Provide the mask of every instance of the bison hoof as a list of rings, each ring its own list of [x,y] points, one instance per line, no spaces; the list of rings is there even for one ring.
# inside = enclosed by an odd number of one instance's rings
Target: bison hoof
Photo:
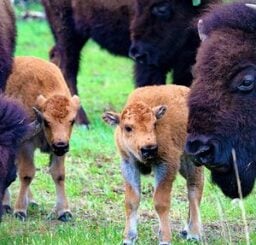
[[[12,214],[12,208],[8,205],[3,205],[3,213],[6,214]]]
[[[72,218],[72,214],[69,212],[68,211],[64,212],[60,217],[59,215],[58,220],[62,221],[63,222],[67,222],[71,220]]]
[[[13,215],[15,215],[15,218],[17,218],[22,221],[25,221],[26,219],[26,214],[24,212],[18,211],[20,212],[17,212]]]
[[[184,239],[194,241],[200,241],[200,236],[197,234],[191,234],[186,230],[184,230],[180,232],[181,237]]]

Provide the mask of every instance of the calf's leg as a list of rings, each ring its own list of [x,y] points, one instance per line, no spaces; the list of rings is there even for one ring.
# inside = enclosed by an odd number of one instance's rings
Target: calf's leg
[[[18,174],[20,182],[20,188],[17,200],[16,201],[14,209],[14,215],[18,218],[24,221],[27,216],[27,208],[29,203],[28,194],[29,190],[29,186],[31,183],[35,175],[35,168],[33,158],[33,151],[32,146],[28,145],[25,145],[21,150],[18,155],[17,163],[18,167]]]
[[[135,164],[136,163],[124,161],[121,166],[122,170],[122,173],[125,180],[125,203],[126,217],[126,221],[124,233],[124,238],[123,243],[124,245],[128,245],[135,244],[135,242],[137,238],[137,211],[139,206],[140,200],[140,173],[138,169]]]
[[[189,209],[188,222],[186,226],[182,232],[182,236],[187,239],[190,239],[199,240],[201,236],[201,229],[200,208],[200,204],[202,196],[203,190],[204,181],[203,172],[203,168],[201,167],[196,167],[187,157],[183,157],[181,168],[180,172],[185,178],[187,182],[188,195],[189,205]]]
[[[170,166],[167,164],[162,163],[160,164],[159,164],[154,167],[155,181],[154,201],[155,209],[158,215],[159,221],[159,244],[162,245],[169,245],[171,241],[171,231],[169,215],[170,205],[170,201],[172,185],[173,182],[177,171],[175,168],[171,170]]]
[[[59,220],[63,221],[64,222],[69,221],[72,217],[71,211],[70,211],[67,198],[65,192],[65,168],[64,164],[65,156],[61,156],[61,157],[54,155],[52,155],[51,158],[50,169],[50,173],[55,184],[56,190],[56,203],[55,210],[57,214]]]

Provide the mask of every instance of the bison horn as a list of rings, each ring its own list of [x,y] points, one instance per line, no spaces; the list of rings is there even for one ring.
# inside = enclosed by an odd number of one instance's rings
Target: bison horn
[[[256,4],[251,4],[247,3],[249,4],[245,4],[246,6],[255,10],[256,10]]]
[[[207,37],[208,36],[204,33],[203,28],[204,30],[203,21],[201,18],[198,22],[197,26],[198,30],[199,38],[200,36],[201,41],[204,41]]]

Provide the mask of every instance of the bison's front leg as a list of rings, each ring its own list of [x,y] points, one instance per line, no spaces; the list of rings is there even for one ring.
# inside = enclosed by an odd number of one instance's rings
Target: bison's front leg
[[[33,153],[34,149],[32,145],[31,144],[27,144],[22,147],[22,148],[19,153],[17,162],[18,168],[18,173],[20,181],[20,188],[18,197],[15,204],[14,213],[15,216],[20,219],[24,221],[27,216],[27,209],[29,202],[28,194],[29,190],[29,186],[31,183],[35,175],[35,168],[33,160]]]
[[[183,157],[183,161],[181,167],[181,171],[182,175],[186,178],[187,182],[188,195],[189,205],[189,212],[188,223],[187,225],[182,232],[182,236],[187,239],[199,240],[201,236],[201,229],[200,208],[200,204],[202,196],[204,181],[203,172],[203,168],[201,167],[197,167],[191,162],[189,158]]]
[[[124,234],[124,239],[123,244],[125,245],[129,245],[134,244],[137,238],[137,211],[139,206],[140,198],[140,173],[134,162],[132,162],[124,161],[121,166],[122,168],[122,173],[124,177],[125,181],[125,200],[126,218],[126,222]]]
[[[57,214],[59,220],[63,221],[64,222],[69,221],[72,217],[71,211],[69,209],[68,203],[65,192],[65,168],[64,164],[65,156],[61,156],[61,157],[54,155],[51,156],[50,171],[51,175],[55,184],[56,190],[56,203],[55,210]]]
[[[154,201],[155,209],[158,215],[159,219],[159,244],[162,245],[169,245],[171,240],[171,230],[169,216],[170,204],[170,200],[172,185],[174,179],[176,174],[176,169],[171,170],[170,166],[166,164],[159,164],[154,167],[155,180],[156,184],[155,183]]]
[[[11,202],[10,197],[10,193],[8,189],[8,187],[5,191],[3,199],[3,212],[6,213],[10,213],[8,214],[12,213]]]

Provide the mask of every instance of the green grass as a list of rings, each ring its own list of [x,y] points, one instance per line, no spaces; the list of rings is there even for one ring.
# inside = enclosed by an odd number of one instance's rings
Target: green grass
[[[112,56],[102,50],[92,41],[84,48],[79,77],[79,89],[82,103],[90,118],[91,124],[90,131],[82,127],[75,126],[71,142],[71,149],[66,162],[66,189],[74,219],[70,222],[65,224],[55,220],[49,220],[48,216],[55,204],[55,191],[53,183],[47,171],[48,167],[48,156],[39,152],[36,153],[37,173],[32,185],[32,190],[39,205],[38,209],[29,209],[29,219],[25,222],[21,222],[9,215],[5,216],[0,226],[0,244],[58,244],[62,245],[67,244],[73,245],[78,244],[112,245],[121,243],[124,224],[123,184],[119,166],[119,157],[116,152],[113,139],[113,129],[104,124],[101,118],[102,112],[106,109],[120,110],[125,102],[127,95],[133,90],[132,67],[132,62],[128,59]],[[202,220],[204,227],[204,244],[245,244],[245,238],[240,206],[224,197],[220,190],[211,184],[209,180],[209,174],[206,170],[206,184],[201,209]],[[18,21],[18,43],[15,55],[31,55],[47,59],[49,50],[53,42],[48,26],[45,22],[37,21]],[[139,237],[138,244],[157,244],[157,227],[158,221],[153,209],[152,201],[153,177],[143,177],[143,195],[140,208]],[[186,222],[187,214],[187,207],[185,181],[178,176],[173,189],[171,218],[173,230],[173,244],[194,244],[182,240],[179,236],[179,232]],[[256,244],[256,225],[255,190],[244,202],[250,233],[251,244]],[[12,185],[13,203],[17,194],[18,180]]]

